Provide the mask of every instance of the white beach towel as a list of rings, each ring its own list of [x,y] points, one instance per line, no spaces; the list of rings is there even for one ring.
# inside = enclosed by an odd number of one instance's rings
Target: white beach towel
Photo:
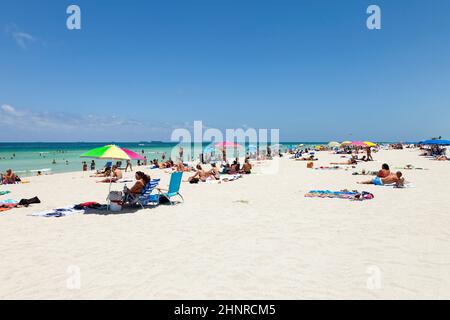
[[[48,217],[60,217],[72,215],[77,214],[84,214],[85,210],[80,210],[74,209],[74,205],[69,207],[61,208],[50,210],[40,212],[32,213],[31,216]]]

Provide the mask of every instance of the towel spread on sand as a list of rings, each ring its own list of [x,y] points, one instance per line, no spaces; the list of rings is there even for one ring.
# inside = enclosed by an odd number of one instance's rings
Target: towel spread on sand
[[[0,212],[8,211],[9,210],[15,207],[17,207],[18,203],[16,200],[8,199],[6,200],[1,200],[0,203]]]
[[[68,206],[70,207],[61,208],[50,210],[40,212],[32,213],[31,216],[48,217],[60,217],[72,215],[77,214],[82,214],[86,211],[84,210],[80,210],[74,209],[74,206]]]
[[[312,190],[305,194],[305,197],[309,197],[330,198],[335,198],[353,200],[364,200],[373,199],[374,195],[368,192],[364,191],[360,192],[354,191],[340,191],[320,190]]]
[[[0,191],[0,196],[3,195],[9,194],[11,192],[9,191]]]
[[[0,205],[17,205],[18,203],[18,201],[11,199],[7,199],[5,200],[0,200]]]

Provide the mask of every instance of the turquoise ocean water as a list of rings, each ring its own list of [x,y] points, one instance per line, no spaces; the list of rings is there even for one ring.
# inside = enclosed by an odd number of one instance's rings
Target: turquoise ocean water
[[[80,171],[82,170],[82,162],[87,160],[88,164],[92,159],[84,158],[80,158],[81,154],[94,148],[106,145],[107,143],[34,143],[0,143],[0,172],[4,172],[6,169],[10,168],[21,176],[29,176],[36,175],[38,170],[48,173],[54,173]],[[178,147],[176,143],[156,142],[130,142],[128,143],[116,143],[121,147],[126,148],[140,154],[144,154],[149,161],[155,158],[159,160],[164,152],[167,160],[172,152],[178,155]],[[312,146],[325,143],[321,142],[290,142],[288,143],[281,143],[282,149],[286,149],[293,145],[302,144],[306,146]],[[194,155],[194,149],[187,145],[182,145],[186,157],[191,160],[198,159],[198,155]],[[108,160],[99,160],[95,159],[97,169],[103,166]],[[205,143],[202,147],[206,147],[209,143]]]

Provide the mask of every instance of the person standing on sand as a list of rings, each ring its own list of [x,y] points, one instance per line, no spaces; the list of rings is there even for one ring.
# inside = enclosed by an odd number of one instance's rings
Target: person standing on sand
[[[90,166],[90,170],[93,171],[95,170],[95,162],[96,161],[92,160]]]
[[[130,171],[133,171],[131,162],[130,160],[126,160],[126,163],[125,172],[127,172],[127,169],[130,168]]]
[[[84,160],[82,163],[82,171],[87,171],[87,164]]]
[[[367,161],[373,161],[373,159],[371,151],[371,147],[367,147],[366,149],[367,155]]]
[[[179,150],[179,157],[182,162],[183,160],[183,155],[184,151],[182,147],[180,147]]]

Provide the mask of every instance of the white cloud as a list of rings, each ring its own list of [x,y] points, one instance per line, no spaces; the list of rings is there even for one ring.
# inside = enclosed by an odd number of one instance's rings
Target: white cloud
[[[0,107],[3,112],[11,114],[15,114],[16,112],[15,108],[12,107],[12,106],[5,104]]]
[[[13,24],[6,27],[6,33],[14,40],[17,45],[23,49],[27,49],[31,43],[38,41],[37,40],[37,38],[31,34],[26,32],[21,31],[15,24]]]
[[[76,141],[89,140],[104,141],[112,139],[119,141],[150,140],[169,140],[172,132],[176,128],[184,127],[188,124],[178,124],[171,122],[157,122],[146,119],[138,120],[126,118],[119,115],[108,115],[90,114],[82,115],[63,112],[33,111],[14,107],[8,104],[4,104],[0,106],[0,127],[2,127],[3,139],[9,141],[33,141],[38,140],[57,141]]]

